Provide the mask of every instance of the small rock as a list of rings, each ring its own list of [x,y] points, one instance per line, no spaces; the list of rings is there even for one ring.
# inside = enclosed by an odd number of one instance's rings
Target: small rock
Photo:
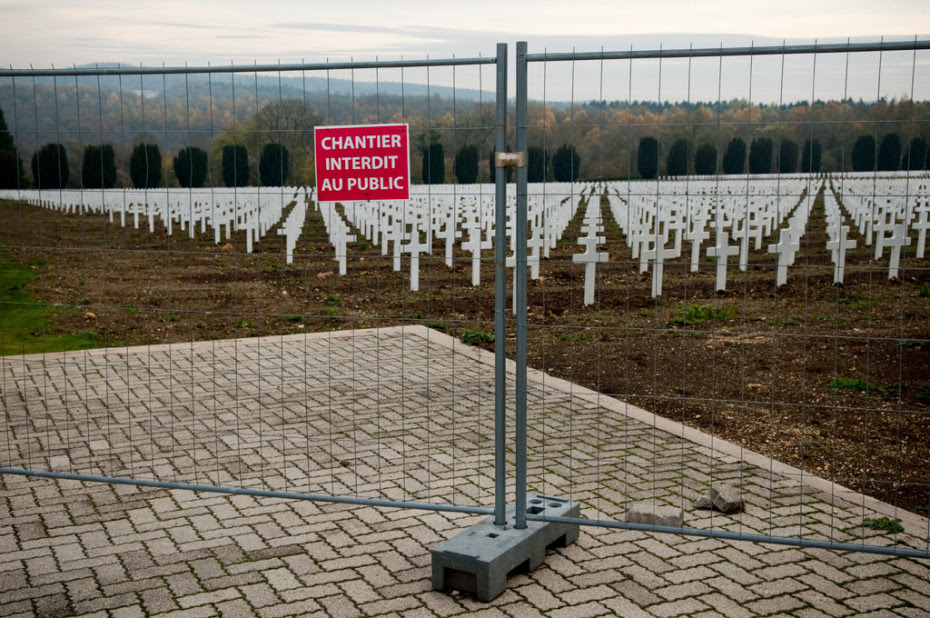
[[[325,279],[335,274],[331,271],[324,271],[326,272],[317,273],[316,277],[319,279]]]
[[[94,313],[90,311],[86,311],[84,315],[84,318],[88,320],[95,320],[98,318],[97,317]]]
[[[234,251],[233,247],[230,243],[226,243],[226,244],[220,247],[218,251],[229,253]]]
[[[745,503],[738,488],[728,483],[718,483],[712,485],[710,489],[709,497],[715,508],[724,513],[732,513],[744,511]]]
[[[693,505],[693,509],[706,510],[710,510],[714,508],[713,503],[709,496],[702,496],[696,500]]]
[[[682,527],[684,519],[682,510],[678,508],[670,506],[659,506],[650,501],[644,502],[634,503],[625,516],[625,521],[629,523],[634,523],[659,526],[676,527]]]

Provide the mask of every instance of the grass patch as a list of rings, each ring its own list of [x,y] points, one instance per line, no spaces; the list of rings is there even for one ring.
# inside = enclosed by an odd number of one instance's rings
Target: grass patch
[[[573,332],[559,333],[556,338],[563,341],[573,342],[590,341],[594,339],[594,332],[590,331],[571,331]]]
[[[930,405],[930,382],[925,382],[921,384],[920,389],[916,393],[916,399],[920,402],[926,405]]]
[[[922,298],[930,298],[930,283],[924,283],[921,287],[918,295]]]
[[[891,384],[886,384],[879,387],[879,389],[886,398],[896,399],[897,398],[902,397],[906,389],[903,385],[896,383]]]
[[[719,308],[708,306],[703,307],[697,304],[693,304],[683,309],[683,315],[673,316],[668,323],[669,327],[684,326],[691,326],[712,320],[724,320],[729,319],[732,315],[732,310],[728,308]]]
[[[284,320],[290,323],[300,323],[303,319],[301,315],[295,314],[291,315],[289,315],[285,316]]]
[[[427,321],[423,324],[428,328],[436,330],[443,332],[447,332],[449,327],[446,323],[437,321]]]
[[[171,313],[161,315],[159,319],[163,322],[178,322],[182,319],[179,315]]]
[[[31,296],[26,288],[35,275],[35,271],[25,264],[12,260],[7,252],[0,250],[0,355],[43,353],[85,349],[99,347],[99,334],[92,330],[74,334],[49,332],[50,324],[61,310],[38,301]]]
[[[465,329],[459,338],[462,343],[474,346],[483,343],[489,344],[495,342],[494,334],[480,329]]]
[[[890,534],[897,534],[902,533],[904,529],[899,519],[893,519],[883,516],[884,517],[873,519],[869,518],[865,518],[862,525],[868,527],[873,530],[879,530],[887,532]]]
[[[843,377],[834,379],[828,384],[828,388],[835,392],[841,390],[853,390],[863,392],[868,392],[878,390],[878,388],[872,383],[856,378],[851,378]]]

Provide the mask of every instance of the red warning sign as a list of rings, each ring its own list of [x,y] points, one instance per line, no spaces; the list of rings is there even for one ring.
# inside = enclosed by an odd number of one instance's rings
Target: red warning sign
[[[317,196],[318,201],[352,201],[409,199],[409,132],[407,124],[385,124],[377,125],[332,126],[315,128],[315,161]]]

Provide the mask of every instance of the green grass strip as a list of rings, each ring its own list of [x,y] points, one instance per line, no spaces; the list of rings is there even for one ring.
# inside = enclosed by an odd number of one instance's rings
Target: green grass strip
[[[6,251],[0,250],[0,356],[19,354],[45,353],[85,349],[99,347],[99,336],[94,330],[88,330],[77,334],[57,333],[49,331],[50,326],[60,309],[41,302],[32,297],[27,288],[29,283],[37,273],[27,265],[12,259]]]

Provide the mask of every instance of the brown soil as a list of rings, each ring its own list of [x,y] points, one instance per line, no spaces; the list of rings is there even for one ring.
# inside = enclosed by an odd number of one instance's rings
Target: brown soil
[[[651,273],[641,275],[607,206],[602,204],[610,262],[599,266],[596,304],[583,308],[583,266],[571,264],[583,207],[541,270],[542,278],[529,284],[529,365],[617,397],[925,516],[930,502],[930,269],[915,258],[913,245],[902,254],[900,278],[887,279],[887,253],[876,263],[861,237],[853,233],[860,246],[849,254],[845,285],[834,286],[821,202],[818,198],[787,285],[775,288],[775,256],[752,251],[747,273],[730,264],[726,294],[714,291],[714,264],[704,261],[694,274],[683,259],[666,264],[662,297],[650,297]],[[486,251],[480,288],[470,286],[471,254],[457,252],[452,270],[446,267],[438,238],[431,257],[421,258],[420,291],[410,292],[406,257],[399,272],[392,271],[392,259],[364,240],[349,246],[348,276],[339,276],[319,213],[310,210],[293,265],[284,265],[283,239],[273,231],[260,242],[260,252],[246,255],[244,234],[235,234],[226,250],[213,244],[212,233],[167,237],[162,226],[154,234],[109,222],[102,216],[63,215],[18,203],[2,202],[2,243],[11,256],[34,266],[38,274],[28,286],[35,297],[62,308],[48,330],[58,332],[97,331],[100,345],[117,346],[421,323],[461,336],[468,328],[493,332],[493,261]],[[709,320],[681,323],[691,305],[715,310]],[[835,379],[860,380],[859,388],[831,389]]]

